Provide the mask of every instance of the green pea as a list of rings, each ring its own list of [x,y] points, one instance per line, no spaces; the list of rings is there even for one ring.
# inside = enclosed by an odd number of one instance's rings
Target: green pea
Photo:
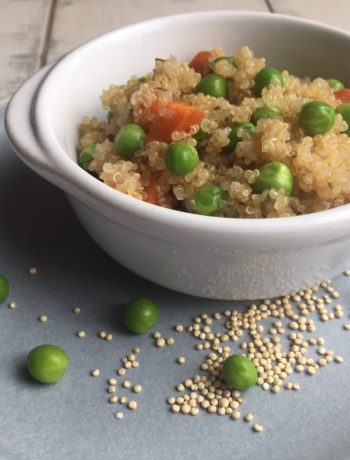
[[[0,276],[0,303],[1,303],[7,299],[9,292],[9,285],[8,281],[5,276],[1,275]]]
[[[155,325],[158,320],[159,316],[159,310],[157,306],[149,299],[143,297],[139,297],[133,299],[128,302],[124,311],[124,323],[128,329],[134,333],[139,334],[145,333],[149,330]]]
[[[302,108],[298,118],[299,124],[304,131],[308,135],[312,135],[323,134],[330,130],[335,122],[336,114],[333,108],[329,105],[323,102],[317,101],[312,101],[305,104]]]
[[[270,67],[265,67],[256,74],[255,79],[255,83],[253,89],[254,93],[256,97],[260,97],[263,89],[271,84],[278,86],[284,86],[284,82],[282,72],[276,68]]]
[[[216,212],[220,210],[221,206],[221,202],[223,193],[220,187],[213,185],[209,185],[211,186],[206,186],[196,191],[194,198],[194,208],[196,213],[203,215],[212,215]]]
[[[344,84],[340,81],[336,79],[328,79],[328,83],[331,89],[334,89],[332,90],[337,91],[345,88]]]
[[[221,76],[214,73],[212,73],[203,77],[197,85],[195,89],[197,93],[202,93],[205,95],[209,95],[215,97],[222,97],[226,98],[228,91],[228,87],[226,79]]]
[[[136,124],[127,124],[121,129],[115,137],[114,141],[117,151],[123,156],[127,158],[131,158],[137,150],[141,148],[143,144],[145,136],[145,132],[142,127]]]
[[[273,118],[277,116],[280,116],[281,114],[279,109],[275,107],[270,107],[265,106],[261,107],[258,107],[253,113],[250,121],[255,125],[257,124],[258,120],[263,119],[268,119]]]
[[[225,152],[233,152],[235,149],[239,141],[240,141],[247,135],[251,135],[255,134],[256,130],[255,126],[250,122],[240,123],[236,123],[232,124],[231,129],[231,131],[229,135],[229,143],[224,149]]]
[[[293,176],[289,168],[284,164],[280,162],[269,162],[259,169],[259,174],[255,181],[251,186],[254,192],[259,194],[266,190],[273,188],[278,189],[276,190],[283,189],[286,196],[290,196],[293,191]]]
[[[344,132],[349,136],[350,136],[350,103],[342,103],[344,104],[340,104],[336,109],[336,112],[341,114],[344,121],[347,123],[348,127],[347,131]]]
[[[36,347],[28,354],[27,361],[27,366],[29,371],[33,378],[43,383],[53,383],[59,380],[65,373],[69,365],[69,359],[65,351],[61,348],[57,346],[48,344],[44,344]]]
[[[88,171],[88,167],[93,158],[96,148],[96,144],[91,144],[91,145],[83,149],[80,154],[78,160],[79,165],[84,169]]]
[[[222,376],[227,385],[237,390],[242,390],[247,389],[251,387],[256,384],[258,377],[257,370],[252,361],[251,361],[246,357],[242,355],[231,355],[224,361],[222,371]]]
[[[197,165],[199,160],[199,156],[197,150],[191,145],[186,143],[178,142],[170,145],[167,150],[165,156],[165,162],[167,167],[171,173],[177,176],[184,176],[189,173],[193,171]]]

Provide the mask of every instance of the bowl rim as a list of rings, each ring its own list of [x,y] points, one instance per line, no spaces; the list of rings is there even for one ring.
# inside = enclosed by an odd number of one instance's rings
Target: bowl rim
[[[117,191],[91,176],[81,168],[68,156],[50,136],[51,131],[48,127],[50,108],[50,93],[56,82],[68,67],[74,64],[78,57],[95,47],[99,48],[104,42],[109,40],[116,35],[127,34],[144,27],[150,28],[168,21],[197,18],[209,18],[219,20],[224,16],[238,17],[250,19],[257,18],[276,22],[285,21],[289,23],[300,24],[327,32],[344,36],[350,41],[350,34],[340,29],[307,19],[265,12],[233,11],[218,10],[212,11],[196,12],[165,16],[136,23],[107,33],[88,41],[74,49],[61,58],[49,71],[40,85],[33,106],[33,113],[39,142],[47,154],[48,159],[52,162],[62,176],[68,179],[72,187],[68,192],[78,188],[85,193],[87,197],[91,195],[113,209],[118,208],[128,215],[161,224],[166,224],[176,229],[187,229],[197,231],[228,236],[243,235],[250,237],[275,238],[284,240],[292,235],[299,235],[315,241],[342,237],[349,233],[350,225],[350,203],[328,210],[302,215],[288,217],[251,219],[247,218],[236,218],[205,216],[164,208],[141,201]]]

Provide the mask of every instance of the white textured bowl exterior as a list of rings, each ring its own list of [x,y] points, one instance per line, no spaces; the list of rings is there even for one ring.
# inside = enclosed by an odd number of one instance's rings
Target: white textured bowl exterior
[[[156,19],[118,30],[94,40],[70,53],[50,69],[43,70],[22,86],[10,102],[6,117],[7,130],[11,141],[20,157],[37,172],[66,191],[79,219],[98,244],[116,260],[134,272],[161,285],[189,294],[211,298],[238,299],[269,297],[296,290],[337,274],[346,268],[350,262],[350,205],[319,213],[283,219],[226,219],[193,215],[154,206],[123,195],[93,178],[76,164],[77,128],[83,115],[103,115],[99,105],[99,93],[111,83],[123,83],[133,74],[142,75],[152,68],[154,58],[172,55],[187,59],[200,49],[222,46],[228,53],[247,43],[260,55],[267,57],[269,63],[300,75],[334,77],[349,82],[350,60],[345,59],[350,45],[350,35],[315,23],[288,17],[255,13],[207,12]]]
[[[165,238],[154,237],[148,233],[143,233],[141,229],[133,229],[105,217],[70,196],[71,205],[85,228],[96,242],[113,258],[132,271],[151,281],[178,291],[207,298],[236,299],[254,299],[272,297],[283,293],[292,292],[306,286],[311,286],[325,278],[331,277],[339,273],[339,267],[347,267],[350,259],[350,237],[320,245],[296,248],[295,247],[271,250],[270,248],[241,248],[234,241],[231,247],[226,248],[216,247],[214,237],[212,246],[204,247],[179,240],[172,242]]]

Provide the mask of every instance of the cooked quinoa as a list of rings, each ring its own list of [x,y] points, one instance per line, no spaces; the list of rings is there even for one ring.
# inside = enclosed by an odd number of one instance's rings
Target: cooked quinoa
[[[312,80],[291,75],[287,70],[282,71],[283,86],[272,82],[263,88],[260,98],[255,96],[254,88],[256,75],[266,66],[265,58],[257,58],[247,46],[243,46],[231,59],[216,59],[225,55],[222,49],[214,49],[209,60],[211,71],[227,80],[227,94],[224,98],[206,95],[195,89],[203,77],[189,63],[180,61],[173,57],[155,60],[154,70],[142,78],[134,76],[124,85],[112,85],[103,92],[101,97],[102,107],[108,111],[107,121],[84,117],[80,126],[78,153],[94,144],[93,156],[85,168],[111,187],[134,198],[155,203],[160,206],[190,212],[198,212],[195,207],[195,193],[205,186],[218,186],[222,193],[218,209],[211,215],[240,218],[285,217],[325,210],[350,202],[350,138],[346,133],[348,126],[341,114],[336,112],[334,125],[324,134],[306,135],[299,122],[299,115],[304,105],[311,101],[320,101],[335,109],[342,103],[327,80],[319,78]],[[185,131],[174,130],[168,141],[154,139],[149,127],[154,123],[152,107],[157,104],[166,110],[167,104],[179,101],[205,114],[200,124],[193,124]],[[289,197],[283,188],[270,188],[256,194],[253,185],[260,173],[259,168],[270,162],[281,162],[289,168],[293,176],[293,191]],[[182,176],[173,174],[166,165],[165,156],[170,145],[179,142],[189,144],[197,149],[200,159],[192,171]],[[139,149],[130,157],[126,158],[116,148],[115,137],[126,124],[138,124],[145,129],[146,136]],[[233,123],[249,122],[254,111],[263,106],[277,108],[281,115],[258,120],[254,134],[242,132],[240,140],[233,151],[227,151]],[[150,185],[153,181],[156,201],[150,199]]]

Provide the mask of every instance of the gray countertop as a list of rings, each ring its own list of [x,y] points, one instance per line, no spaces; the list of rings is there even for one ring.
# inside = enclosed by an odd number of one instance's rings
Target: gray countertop
[[[253,433],[250,425],[243,421],[208,414],[203,411],[196,417],[172,414],[165,401],[168,396],[176,394],[175,385],[199,372],[199,366],[205,353],[194,350],[195,339],[187,333],[179,334],[172,329],[178,322],[187,325],[196,314],[244,308],[244,302],[213,301],[182,295],[154,285],[134,275],[113,261],[96,246],[77,221],[63,193],[33,173],[17,159],[5,139],[2,120],[4,105],[0,112],[0,255],[0,272],[8,277],[12,288],[9,299],[0,306],[0,460],[123,459],[236,459],[282,460],[295,459],[331,459],[344,460],[350,458],[349,416],[350,334],[341,328],[349,320],[350,278],[341,275],[332,283],[340,291],[345,313],[344,319],[317,324],[317,333],[326,338],[326,345],[345,358],[343,365],[331,364],[313,376],[295,375],[292,380],[301,382],[300,392],[282,390],[278,395],[263,391],[258,386],[245,393],[241,413],[254,412],[257,422],[264,426],[263,433]],[[161,320],[157,327],[165,337],[173,336],[177,342],[172,347],[156,348],[149,336],[136,336],[126,333],[120,326],[120,310],[130,298],[139,295],[151,297],[161,308]],[[42,343],[53,343],[64,347],[71,359],[70,369],[61,381],[53,385],[41,385],[30,378],[25,368],[26,355],[35,346]],[[134,397],[139,403],[135,412],[107,402],[106,380],[115,376],[120,383],[124,379],[115,375],[121,358],[135,346],[140,346],[139,368],[128,371],[127,380],[142,385],[143,391]],[[113,340],[108,342],[96,336],[101,329],[113,333]],[[176,358],[181,355],[188,357],[185,365],[176,365]],[[100,377],[92,378],[89,372],[96,367],[102,371]],[[27,269],[32,266],[38,267],[38,275],[30,276]],[[75,334],[82,328],[88,335],[83,339],[77,338]],[[113,415],[118,409],[124,413],[123,420],[117,420]],[[49,317],[45,325],[37,320],[42,313]],[[79,316],[71,313],[74,306],[82,308]],[[17,308],[13,310],[7,307],[10,301],[16,302]],[[131,395],[129,390],[123,389],[117,393]]]

